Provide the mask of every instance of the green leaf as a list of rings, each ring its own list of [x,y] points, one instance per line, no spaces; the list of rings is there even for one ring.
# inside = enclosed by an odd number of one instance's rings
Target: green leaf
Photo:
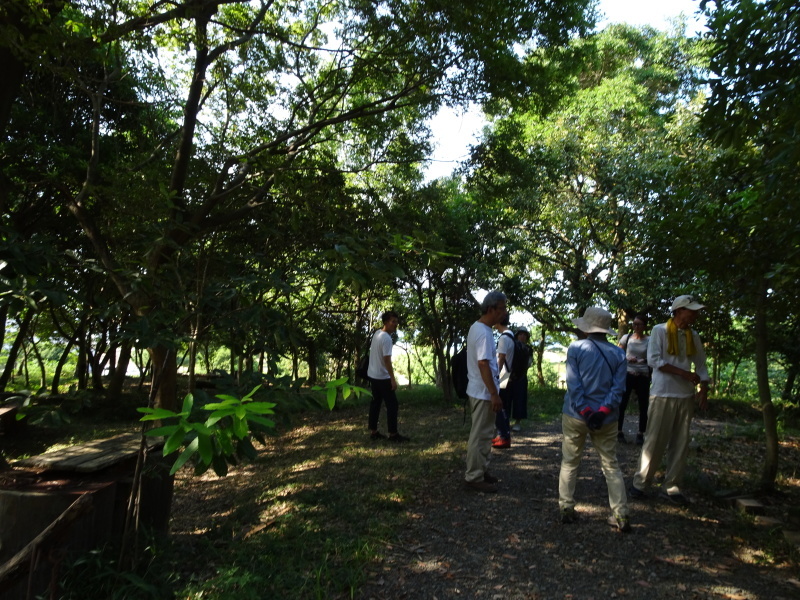
[[[198,435],[198,447],[200,456],[203,462],[207,465],[211,463],[213,458],[213,450],[210,436],[200,434],[202,435]]]
[[[332,387],[327,390],[327,402],[329,409],[333,409],[335,405],[337,394],[337,389]]]
[[[165,426],[152,429],[146,431],[145,434],[146,436],[155,437],[162,436],[166,437],[170,436],[178,429],[183,430],[179,425],[173,425],[171,426]]]
[[[190,415],[193,407],[194,403],[193,395],[191,393],[186,395],[184,399],[182,410],[182,414],[186,416]]]
[[[174,475],[193,455],[197,452],[199,443],[198,438],[195,438],[186,448],[178,458],[174,464],[170,471],[170,475]]]
[[[178,417],[178,414],[172,411],[166,409],[158,408],[151,409],[147,408],[138,408],[138,412],[147,413],[144,417],[140,418],[140,421],[164,420]]]
[[[275,427],[275,422],[271,420],[260,417],[261,416],[252,415],[248,417],[248,421],[258,423],[272,429]]]
[[[276,405],[275,403],[265,402],[251,402],[243,406],[247,412],[253,413],[268,414],[272,414],[275,412],[272,410]]]
[[[164,457],[176,451],[182,444],[185,436],[185,431],[181,428],[177,428],[175,432],[167,439],[164,445],[163,453]]]

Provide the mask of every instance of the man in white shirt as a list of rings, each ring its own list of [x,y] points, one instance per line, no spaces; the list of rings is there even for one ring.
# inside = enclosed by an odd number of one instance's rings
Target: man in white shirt
[[[387,311],[382,314],[383,327],[375,332],[371,341],[368,373],[368,378],[372,391],[372,398],[369,411],[368,424],[371,440],[387,438],[378,431],[378,423],[382,404],[386,403],[388,440],[395,442],[407,442],[409,438],[398,433],[398,401],[395,393],[397,386],[392,364],[392,352],[393,344],[392,335],[397,329],[399,321],[399,315],[393,311]]]
[[[470,405],[472,422],[468,444],[464,487],[470,490],[491,493],[497,492],[497,479],[489,474],[487,468],[491,452],[492,436],[494,432],[495,414],[502,409],[502,402],[499,394],[500,384],[495,344],[491,328],[502,321],[507,316],[507,298],[502,292],[494,291],[488,293],[481,304],[482,315],[470,328],[467,340],[467,353],[468,381],[467,394]]]
[[[659,496],[677,505],[685,505],[689,502],[681,492],[679,485],[686,466],[690,436],[690,424],[694,413],[696,400],[701,411],[708,407],[708,388],[710,380],[706,364],[706,357],[700,337],[691,327],[704,307],[691,296],[683,295],[676,298],[671,306],[672,318],[665,324],[660,324],[653,327],[648,346],[647,363],[653,369],[649,403],[648,421],[638,469],[628,495],[634,499],[646,499],[646,489],[651,485],[666,450],[666,472]],[[695,393],[696,385],[700,385],[700,391]]]

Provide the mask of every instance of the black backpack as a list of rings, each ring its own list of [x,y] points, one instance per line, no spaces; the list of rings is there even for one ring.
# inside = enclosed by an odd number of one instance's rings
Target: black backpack
[[[513,334],[509,331],[505,331],[502,335],[508,335],[514,342],[514,352],[510,372],[510,380],[516,380],[526,377],[531,355],[529,347],[521,341],[515,338]]]
[[[462,399],[467,399],[468,376],[467,355],[467,348],[465,344],[451,359],[451,377],[457,396]]]
[[[368,381],[368,372],[372,339],[377,330],[374,330],[370,335],[368,339],[363,353],[357,364],[355,371],[356,376],[364,381]]]

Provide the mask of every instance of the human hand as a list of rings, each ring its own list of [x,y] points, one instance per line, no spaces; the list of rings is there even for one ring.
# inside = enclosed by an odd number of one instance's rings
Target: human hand
[[[498,413],[502,411],[503,409],[502,401],[498,393],[491,394],[491,407],[493,412]]]
[[[602,406],[596,411],[589,415],[590,416],[586,419],[587,425],[591,430],[597,430],[601,428],[604,424],[605,417],[611,412],[608,407]]]

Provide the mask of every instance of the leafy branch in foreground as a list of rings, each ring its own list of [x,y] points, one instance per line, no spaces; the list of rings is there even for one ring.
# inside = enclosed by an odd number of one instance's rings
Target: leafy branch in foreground
[[[253,460],[258,456],[251,439],[265,443],[264,435],[275,428],[275,422],[265,415],[273,415],[276,403],[254,400],[255,393],[263,386],[258,385],[241,399],[224,393],[214,396],[221,401],[196,406],[193,394],[187,394],[184,399],[181,412],[177,413],[168,409],[139,407],[137,411],[145,414],[139,421],[160,421],[169,423],[147,431],[146,436],[165,438],[163,455],[167,456],[184,448],[171,467],[170,474],[174,474],[190,460],[195,460],[195,475],[203,474],[212,466],[217,476],[226,476],[229,464],[235,464],[242,458]],[[343,400],[353,395],[369,394],[368,390],[348,384],[346,377],[311,388],[315,392],[325,392],[328,408],[332,410],[341,390]]]

